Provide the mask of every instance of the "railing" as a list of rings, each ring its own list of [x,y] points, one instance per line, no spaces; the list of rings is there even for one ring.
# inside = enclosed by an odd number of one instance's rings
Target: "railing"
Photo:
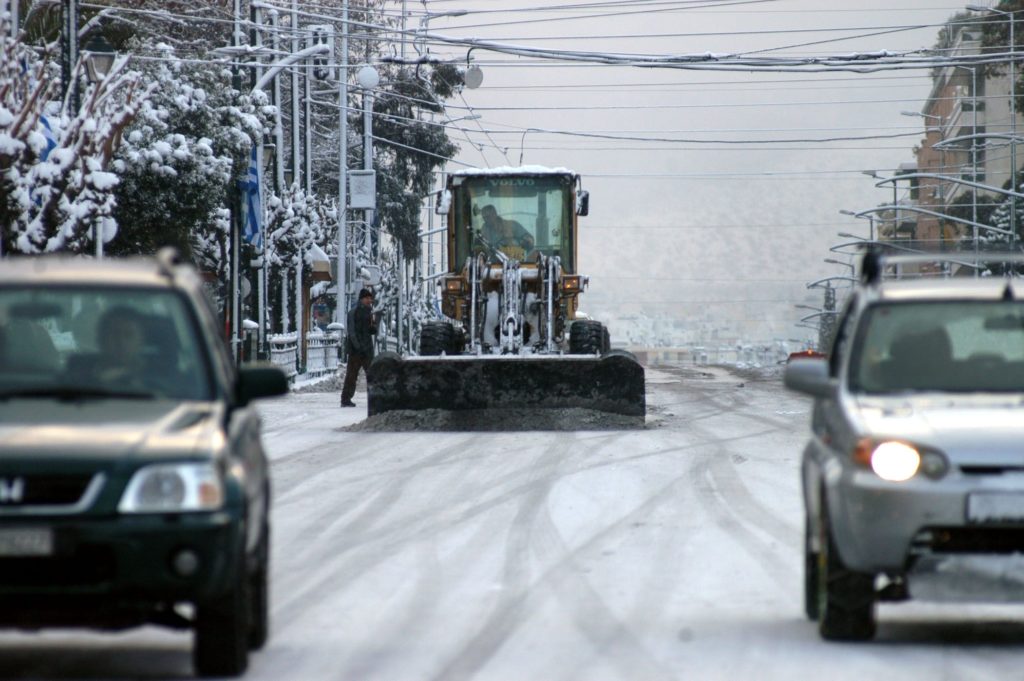
[[[322,376],[334,372],[338,369],[338,358],[341,335],[335,332],[325,333],[317,329],[308,333],[306,337],[306,362],[305,371],[302,375],[310,378]],[[270,351],[270,360],[283,369],[290,380],[294,380],[298,373],[298,351],[297,334],[275,334],[269,337]]]
[[[289,380],[293,380],[297,374],[297,334],[293,333],[289,334],[278,334],[269,336],[270,352],[270,361],[283,369]]]
[[[340,344],[340,335],[336,333],[327,333],[317,330],[313,330],[306,335],[306,377],[313,377],[320,376],[337,371],[338,366],[338,351]]]

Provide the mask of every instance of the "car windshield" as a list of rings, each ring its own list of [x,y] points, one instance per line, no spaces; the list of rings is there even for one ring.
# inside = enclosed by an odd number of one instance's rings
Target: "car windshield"
[[[73,399],[88,399],[116,397],[193,400],[211,399],[212,391],[202,344],[197,342],[196,323],[180,295],[163,289],[31,287],[0,287],[0,399],[15,397]]]
[[[886,393],[913,391],[976,392],[1024,392],[1024,303],[1016,301],[946,301],[878,304],[865,311],[855,342],[849,372],[849,387],[853,392]]]

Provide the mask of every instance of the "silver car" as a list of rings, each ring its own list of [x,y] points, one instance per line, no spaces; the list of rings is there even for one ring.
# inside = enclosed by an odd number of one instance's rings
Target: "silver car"
[[[802,456],[802,477],[806,514],[805,555],[805,610],[827,640],[864,640],[875,634],[875,605],[880,600],[924,600],[991,602],[1024,601],[1024,279],[968,276],[939,279],[870,279],[855,289],[839,318],[833,348],[827,359],[794,359],[785,370],[786,386],[814,397],[812,437]]]

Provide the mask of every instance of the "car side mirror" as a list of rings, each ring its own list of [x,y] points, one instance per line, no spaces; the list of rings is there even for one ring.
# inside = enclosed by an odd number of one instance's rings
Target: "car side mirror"
[[[578,216],[587,216],[589,213],[589,192],[585,190],[580,190],[577,195],[576,200],[576,212]]]
[[[244,406],[254,399],[276,396],[286,394],[289,389],[288,381],[284,372],[276,365],[265,363],[243,365],[239,368],[235,388],[236,401],[240,406]]]
[[[828,398],[835,396],[835,386],[829,376],[828,360],[819,358],[795,358],[787,364],[784,375],[784,384],[789,389],[815,397]]]

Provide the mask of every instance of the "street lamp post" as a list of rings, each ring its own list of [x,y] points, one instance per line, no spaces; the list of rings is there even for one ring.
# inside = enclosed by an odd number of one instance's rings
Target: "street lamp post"
[[[897,230],[899,226],[899,203],[896,183],[893,181],[893,204],[895,212],[894,231],[894,238],[895,236],[895,230]],[[862,171],[862,174],[866,175],[875,179],[882,180],[883,179],[874,169],[869,171]]]
[[[856,268],[852,263],[840,261],[836,259],[832,258],[828,258],[824,259],[825,264],[826,263],[839,265],[850,268],[850,272],[851,276],[855,276]]]
[[[1015,25],[1015,12],[972,4],[967,4],[966,9],[970,11],[995,13],[1007,17],[1009,29],[1010,54],[1009,65],[1011,134],[1016,138],[1016,94],[1015,57],[1016,47],[1014,31]],[[1011,194],[1010,201],[1011,206],[1010,217],[1010,249],[1014,250],[1017,230],[1017,197]],[[1016,139],[1010,145],[1011,181],[1012,187],[1015,192],[1019,190],[1017,182]]]
[[[869,241],[875,241],[874,217],[870,215],[866,216],[846,209],[841,209],[838,213],[845,215],[859,218],[862,217],[866,217],[869,221]],[[852,237],[855,238],[862,238],[860,237]]]
[[[92,85],[103,81],[112,68],[116,58],[116,53],[114,49],[101,35],[96,35],[86,45],[83,54],[83,59],[85,63],[87,78]],[[95,254],[96,258],[102,258],[104,254],[104,235],[100,224],[96,222],[94,226]],[[77,84],[72,84],[75,92],[77,93]]]

